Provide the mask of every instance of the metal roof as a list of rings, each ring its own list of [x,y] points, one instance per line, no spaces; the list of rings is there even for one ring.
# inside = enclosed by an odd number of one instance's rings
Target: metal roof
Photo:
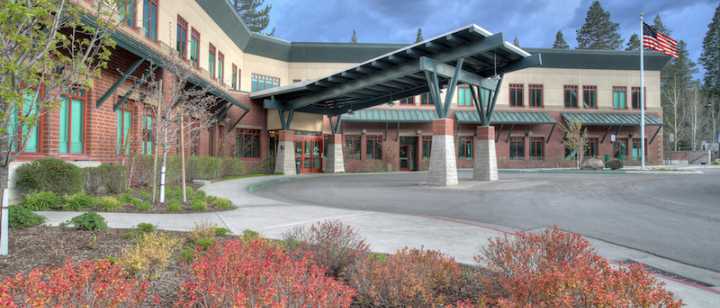
[[[562,113],[562,117],[568,122],[578,121],[584,125],[591,126],[640,126],[640,113],[609,113],[587,112],[567,112]],[[646,125],[651,126],[662,126],[663,122],[662,119],[654,115],[646,114]]]
[[[342,121],[347,122],[369,122],[373,123],[380,122],[405,123],[427,123],[438,118],[437,115],[433,109],[385,109],[371,108],[342,115]]]
[[[460,78],[461,82],[469,80],[479,83],[485,78],[526,67],[538,65],[541,60],[539,56],[532,59],[530,54],[516,46],[504,41],[501,33],[494,34],[476,25],[470,25],[459,29],[391,52],[369,60],[338,73],[316,80],[297,83],[282,87],[267,89],[251,93],[251,98],[255,100],[274,99],[265,106],[269,108],[295,109],[295,111],[330,114],[340,114],[353,110],[359,110],[402,98],[428,92],[428,86],[423,72],[433,69],[437,71],[441,87],[448,83],[458,59],[464,59],[463,71]]]
[[[547,113],[537,111],[529,112],[495,111],[494,110],[490,123],[495,124],[552,124],[557,122]],[[459,124],[481,124],[479,116],[476,111],[458,111],[454,113]]]

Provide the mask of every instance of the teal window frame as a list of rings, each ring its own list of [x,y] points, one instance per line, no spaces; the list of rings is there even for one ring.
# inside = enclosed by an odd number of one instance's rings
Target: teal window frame
[[[457,105],[460,106],[472,106],[472,96],[470,88],[466,86],[462,86],[457,88],[458,92],[458,96]]]
[[[583,85],[583,104],[584,108],[592,109],[596,109],[598,108],[597,101],[597,87],[594,85]]]
[[[344,141],[343,143],[344,147],[343,151],[349,160],[361,160],[361,139],[362,139],[360,135],[343,135]]]
[[[131,28],[135,28],[137,27],[136,23],[137,15],[137,5],[136,0],[125,0],[124,4],[123,17],[127,26]]]
[[[187,50],[188,46],[188,23],[179,15],[177,16],[176,37],[176,50],[178,54],[182,59],[186,59],[188,54]]]
[[[21,152],[28,153],[37,153],[39,144],[39,139],[38,128],[39,118],[32,118],[39,116],[38,105],[35,101],[37,99],[35,90],[28,89],[23,92],[22,113],[18,112],[18,108],[14,105],[9,108],[9,116],[7,126],[8,139],[10,143],[10,148],[12,152],[17,151],[18,145],[22,145]],[[19,126],[22,118],[22,127],[19,131],[18,126]],[[25,119],[31,119],[33,123],[28,123]],[[25,137],[29,140],[24,141]]]
[[[131,144],[130,140],[132,129],[132,112],[128,110],[124,109],[119,109],[115,111],[116,115],[116,154],[120,155],[121,154],[129,155],[130,153]]]
[[[280,78],[260,74],[252,73],[251,76],[251,91],[259,91],[280,86]]]
[[[153,127],[154,118],[147,113],[143,115],[143,119],[142,124],[143,128],[142,155],[152,155],[153,147],[154,143],[153,140],[154,134],[153,130],[154,126]]]
[[[509,105],[512,107],[523,107],[524,105],[524,84],[509,84]]]
[[[473,150],[474,146],[473,142],[474,136],[458,136],[458,160],[473,160]]]
[[[153,40],[157,40],[158,34],[158,18],[159,0],[143,0],[143,27],[144,33],[146,38]]]
[[[238,72],[237,67],[233,62],[232,66],[232,70],[231,74],[232,74],[231,80],[232,84],[231,88],[234,90],[239,90],[238,79]]]
[[[632,109],[636,110],[640,110],[641,106],[640,101],[640,87],[632,87],[631,90],[631,105]],[[644,106],[647,111],[647,91],[645,91],[644,99],[645,103]]]
[[[219,51],[218,52],[218,56],[217,73],[217,77],[220,83],[224,85],[224,67],[225,57],[223,53]]]
[[[517,136],[511,136],[508,144],[509,146],[509,160],[525,160],[525,137]]]
[[[432,145],[432,136],[422,136],[422,149],[423,151],[422,156],[423,160],[429,160],[431,155]]]
[[[419,96],[419,101],[420,105],[430,105],[434,104],[430,101],[430,98],[429,93],[424,93]]]
[[[529,150],[530,160],[540,161],[544,160],[544,152],[545,138],[543,137],[531,137],[529,143],[530,148]]]
[[[190,48],[189,57],[191,62],[195,67],[199,67],[200,51],[200,33],[193,28],[191,28]]]
[[[366,138],[366,160],[382,160],[382,149],[383,135],[367,135]]]
[[[627,87],[614,86],[612,91],[613,95],[613,109],[619,110],[623,110],[627,109]]]
[[[216,79],[216,50],[213,44],[209,44],[208,63],[208,71],[212,79]]]
[[[58,153],[63,154],[81,154],[85,153],[85,135],[87,96],[88,91],[81,89],[74,89],[71,94],[62,95],[59,110],[58,133]]]
[[[585,157],[588,158],[598,157],[599,155],[599,139],[595,137],[591,137],[590,139],[589,137],[585,148]]]
[[[529,107],[534,108],[544,108],[544,90],[542,84],[528,84]]]
[[[566,85],[565,84],[563,94],[564,92],[564,107],[567,108],[578,108],[578,86],[576,85]]]

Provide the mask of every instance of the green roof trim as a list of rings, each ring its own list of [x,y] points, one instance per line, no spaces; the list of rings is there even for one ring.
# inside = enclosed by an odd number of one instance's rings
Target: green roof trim
[[[584,125],[591,126],[640,126],[640,113],[609,113],[587,112],[567,112],[562,114],[563,119],[568,122],[578,121]],[[662,126],[663,122],[662,119],[654,115],[646,114],[646,125],[651,126]]]
[[[352,114],[348,113],[342,115],[342,121],[347,122],[359,122],[363,123],[376,122],[408,123],[423,123],[430,122],[438,118],[434,110],[412,109],[375,109],[371,108],[353,112]]]
[[[490,124],[553,124],[557,122],[546,112],[523,112],[501,111],[495,111],[492,116]],[[454,113],[459,124],[480,124],[479,115],[474,111],[458,111]]]

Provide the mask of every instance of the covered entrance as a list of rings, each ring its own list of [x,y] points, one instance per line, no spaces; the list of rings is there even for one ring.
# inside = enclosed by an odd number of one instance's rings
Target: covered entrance
[[[400,166],[400,170],[405,171],[414,171],[418,170],[417,165],[417,152],[418,137],[414,136],[400,136],[399,154]]]
[[[295,157],[297,173],[299,174],[312,173],[320,173],[322,169],[323,137],[320,135],[295,135],[294,141],[295,143]]]

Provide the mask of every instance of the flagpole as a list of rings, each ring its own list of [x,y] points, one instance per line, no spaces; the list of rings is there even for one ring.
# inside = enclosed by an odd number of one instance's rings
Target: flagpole
[[[644,15],[641,11],[640,18],[640,83],[640,113],[641,117],[640,122],[640,142],[641,148],[640,152],[641,162],[641,168],[644,169],[646,168],[645,154],[645,101],[644,97],[645,93],[644,66]]]

